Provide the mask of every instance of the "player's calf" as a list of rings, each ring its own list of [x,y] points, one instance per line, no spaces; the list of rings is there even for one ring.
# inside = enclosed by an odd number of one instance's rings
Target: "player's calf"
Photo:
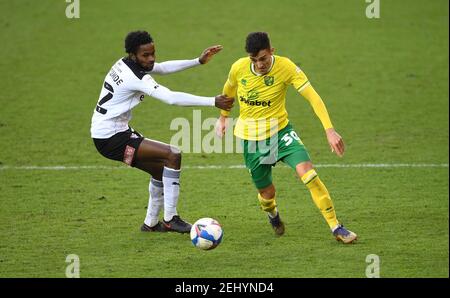
[[[284,234],[285,228],[284,223],[281,221],[277,208],[275,197],[274,197],[270,199],[266,199],[261,196],[261,194],[258,194],[258,199],[260,203],[261,207],[262,210],[267,212],[268,214],[269,219],[273,229],[276,235],[280,236]]]

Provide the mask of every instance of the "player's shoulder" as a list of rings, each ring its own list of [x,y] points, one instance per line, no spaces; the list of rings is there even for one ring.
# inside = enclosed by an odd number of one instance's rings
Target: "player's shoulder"
[[[294,62],[289,58],[284,56],[275,56],[274,54],[275,58],[275,65],[279,64],[278,65],[279,69],[288,73],[298,73],[302,72],[301,68]]]
[[[246,69],[248,68],[250,63],[250,59],[247,57],[243,57],[237,60],[232,64],[231,69],[235,71],[238,71],[242,69]]]
[[[282,66],[291,66],[295,64],[290,58],[284,56],[274,55],[275,59],[275,63],[277,63]]]

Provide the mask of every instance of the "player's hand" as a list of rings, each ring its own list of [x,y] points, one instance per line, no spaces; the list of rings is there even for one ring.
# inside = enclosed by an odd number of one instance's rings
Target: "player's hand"
[[[326,133],[328,141],[328,142],[331,148],[331,152],[335,152],[340,158],[344,155],[345,147],[342,137],[333,129],[335,128],[330,128],[326,130]]]
[[[227,128],[229,120],[229,118],[222,115],[221,114],[215,125],[215,132],[218,137],[222,138],[225,134],[225,132]]]
[[[217,45],[209,47],[203,51],[199,58],[199,62],[202,64],[206,64],[212,57],[223,49],[224,48],[220,45]]]
[[[227,97],[224,95],[219,95],[215,97],[215,106],[220,109],[228,111],[233,107],[234,99],[233,97]]]

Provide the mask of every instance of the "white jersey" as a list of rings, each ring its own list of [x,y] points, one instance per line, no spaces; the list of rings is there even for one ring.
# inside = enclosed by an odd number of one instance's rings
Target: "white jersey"
[[[152,96],[162,101],[170,104],[185,105],[193,105],[214,106],[214,97],[202,97],[180,92],[173,92],[165,87],[160,85],[141,67],[135,62],[128,58],[120,58],[113,66],[105,78],[91,122],[91,138],[104,139],[109,138],[117,133],[125,131],[129,128],[128,124],[131,119],[131,110],[143,101],[145,95]],[[182,70],[199,64],[198,59],[189,60],[169,61],[161,63],[156,63],[151,73],[165,74]]]

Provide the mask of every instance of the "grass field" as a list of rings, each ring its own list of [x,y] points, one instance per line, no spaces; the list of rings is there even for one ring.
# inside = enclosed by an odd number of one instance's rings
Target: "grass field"
[[[65,277],[67,254],[79,255],[81,277],[366,277],[366,255],[373,254],[380,256],[380,277],[449,277],[449,176],[448,1],[382,0],[380,19],[367,19],[365,1],[214,1],[81,1],[80,19],[67,19],[65,13],[66,1],[0,1],[1,71],[0,120],[0,277]],[[286,234],[278,239],[273,235],[264,213],[259,210],[254,187],[246,170],[235,166],[244,164],[240,153],[184,153],[181,192],[178,210],[182,216],[192,222],[206,216],[218,219],[224,228],[224,241],[216,250],[205,252],[193,248],[187,235],[141,233],[139,228],[145,216],[148,199],[148,175],[106,159],[98,154],[90,138],[90,120],[106,71],[123,54],[123,39],[128,31],[147,29],[155,39],[158,61],[193,58],[209,45],[222,44],[225,49],[207,65],[155,79],[171,89],[209,96],[220,93],[231,63],[244,55],[244,39],[248,32],[263,30],[269,32],[277,54],[289,57],[301,66],[325,102],[335,126],[346,142],[347,152],[342,160],[331,154],[320,123],[307,103],[291,88],[287,97],[289,118],[307,147],[322,179],[330,191],[339,217],[347,227],[358,233],[360,239],[356,245],[344,246],[335,241],[305,188],[287,167],[278,165],[273,172],[280,212],[286,222]],[[169,142],[175,131],[169,131],[171,121],[178,116],[193,120],[193,109],[166,105],[148,97],[134,112],[131,125],[149,138]],[[202,119],[218,116],[217,109],[201,107]],[[385,165],[381,167],[369,167],[364,164]]]

